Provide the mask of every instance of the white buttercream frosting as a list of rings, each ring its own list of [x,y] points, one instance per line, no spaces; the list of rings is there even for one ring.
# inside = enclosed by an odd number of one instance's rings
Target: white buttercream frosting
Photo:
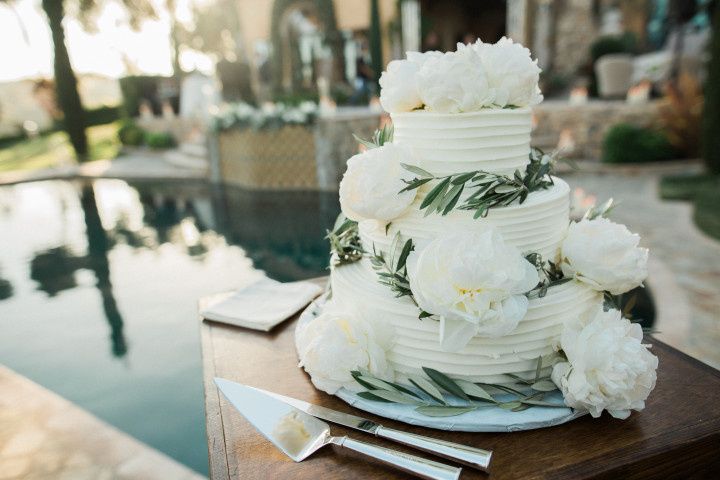
[[[529,161],[532,116],[529,107],[515,109],[487,109],[475,112],[454,114],[435,113],[422,110],[404,113],[396,113],[391,115],[394,127],[394,143],[405,144],[414,150],[418,158],[419,166],[438,176],[478,170],[511,175],[518,168],[522,173]]]

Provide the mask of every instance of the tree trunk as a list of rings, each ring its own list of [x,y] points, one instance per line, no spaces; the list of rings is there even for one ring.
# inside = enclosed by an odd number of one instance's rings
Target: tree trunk
[[[371,11],[369,39],[369,46],[371,58],[371,65],[373,72],[375,84],[378,83],[383,69],[382,48],[382,40],[379,9],[378,0],[371,0]]]
[[[63,0],[42,0],[42,6],[48,18],[54,46],[54,73],[58,100],[64,115],[64,128],[68,135],[79,161],[87,161],[87,144],[85,116],[77,87],[77,81],[71,65],[65,42],[65,36],[62,22],[64,14]]]
[[[180,52],[180,41],[178,33],[178,21],[176,15],[176,0],[166,0],[166,8],[167,8],[170,20],[170,33],[173,76],[178,83],[179,86],[183,73],[179,60]]]
[[[705,85],[705,95],[703,115],[703,156],[708,171],[715,174],[720,174],[720,135],[717,134],[720,130],[720,5],[716,5],[713,14],[712,38],[709,49],[711,57],[708,67],[708,73]]]

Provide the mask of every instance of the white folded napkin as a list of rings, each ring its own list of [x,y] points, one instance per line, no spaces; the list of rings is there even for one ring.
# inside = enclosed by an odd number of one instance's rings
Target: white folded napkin
[[[257,330],[268,331],[285,320],[291,317],[318,296],[324,290],[319,285],[305,281],[282,283],[268,278],[264,278],[229,295],[201,311],[200,315],[205,319]]]

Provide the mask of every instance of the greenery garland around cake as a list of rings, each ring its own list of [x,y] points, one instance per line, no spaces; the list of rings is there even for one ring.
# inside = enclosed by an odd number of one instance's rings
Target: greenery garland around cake
[[[511,383],[519,384],[520,388],[514,388],[508,385],[477,383],[461,379],[455,379],[435,369],[424,367],[422,369],[427,378],[419,376],[409,376],[408,380],[412,388],[393,382],[389,382],[375,377],[366,370],[356,370],[351,372],[354,380],[368,390],[357,392],[358,396],[367,400],[408,405],[413,406],[415,411],[423,415],[434,417],[454,416],[487,407],[497,407],[514,412],[522,411],[535,406],[554,408],[567,408],[566,404],[544,400],[545,395],[558,389],[549,375],[543,376],[543,357],[538,357],[534,376],[530,379],[511,374],[507,375]],[[447,397],[448,393],[452,400]]]

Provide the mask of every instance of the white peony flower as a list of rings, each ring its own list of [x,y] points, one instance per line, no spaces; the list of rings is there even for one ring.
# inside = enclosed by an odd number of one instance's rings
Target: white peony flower
[[[480,57],[487,76],[489,86],[494,94],[494,104],[501,107],[511,106],[522,107],[537,105],[543,98],[538,87],[539,77],[541,70],[537,65],[537,61],[532,60],[530,50],[508,38],[504,37],[494,44],[483,43],[479,39],[475,44],[467,46],[458,43],[458,50],[473,49]]]
[[[640,237],[636,234],[632,234],[625,226],[601,217],[593,220],[584,220],[571,224],[561,248],[563,273],[587,284],[595,290],[607,291],[615,295],[623,293],[641,285],[647,274],[648,249],[638,247]]]
[[[409,180],[413,178],[413,174],[402,167],[401,163],[416,164],[412,153],[407,147],[394,144],[386,144],[380,147],[367,150],[350,158],[347,162],[347,169],[340,184],[339,193],[342,211],[346,217],[358,221],[368,219],[389,221],[397,217],[405,211],[414,200],[417,194],[416,190],[399,193],[406,185],[402,179]]]
[[[644,407],[646,399],[655,386],[658,360],[642,342],[642,327],[623,318],[618,310],[603,311],[600,306],[587,312],[576,321],[565,325],[561,339],[561,346],[569,361],[556,364],[553,369],[552,380],[563,393],[566,404],[572,408],[588,410],[593,417],[599,417],[604,409],[614,417],[623,419],[628,417],[631,410],[641,411]]]
[[[418,90],[417,75],[420,69],[428,59],[443,55],[439,52],[432,51],[424,53],[412,52],[407,52],[407,60],[394,60],[389,63],[386,71],[382,72],[379,82],[381,88],[380,103],[386,111],[391,113],[408,112],[422,107],[423,103]]]
[[[354,391],[359,391],[363,388],[354,381],[350,372],[361,368],[368,371],[375,377],[389,381],[394,381],[394,371],[387,361],[385,351],[378,341],[372,325],[361,318],[340,310],[330,302],[325,305],[323,313],[311,321],[297,333],[296,343],[300,358],[300,364],[310,375],[313,383],[317,388],[331,394],[344,387]]]
[[[427,110],[443,113],[453,113],[477,111],[494,103],[494,97],[489,85],[487,73],[477,52],[470,48],[464,48],[455,52],[447,52],[442,55],[429,57],[420,69],[417,75],[417,83],[420,96]]]
[[[505,243],[497,231],[489,229],[482,232],[452,234],[435,239],[424,248],[411,253],[408,259],[408,275],[413,296],[421,310],[440,316],[441,346],[448,351],[459,351],[475,336],[497,337],[510,333],[527,312],[528,300],[524,294],[535,287],[540,282],[536,268],[525,259],[516,248]]]

